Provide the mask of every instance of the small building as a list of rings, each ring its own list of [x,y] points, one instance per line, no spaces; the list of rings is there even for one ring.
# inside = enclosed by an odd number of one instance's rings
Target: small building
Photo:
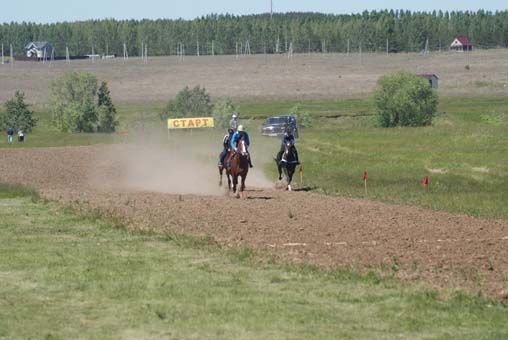
[[[439,77],[437,75],[433,74],[421,74],[417,75],[427,80],[428,81],[431,88],[436,89],[438,88]]]
[[[463,36],[457,36],[454,40],[450,46],[450,50],[458,51],[460,52],[471,51],[473,50],[473,46],[469,39],[467,37]]]
[[[47,42],[43,41],[44,42],[32,42],[28,43],[25,47],[26,56],[29,58],[44,59],[51,59],[51,58],[53,54],[53,48],[51,44]]]

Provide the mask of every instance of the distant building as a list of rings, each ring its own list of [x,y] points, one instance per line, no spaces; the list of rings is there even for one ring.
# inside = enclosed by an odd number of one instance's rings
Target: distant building
[[[471,51],[473,50],[473,46],[469,39],[467,37],[463,36],[457,36],[454,40],[450,46],[450,50],[458,51],[462,52],[467,51]]]
[[[427,80],[428,81],[431,88],[436,89],[438,88],[439,77],[437,75],[433,74],[421,74],[417,75]]]
[[[25,47],[26,56],[29,58],[46,59],[51,59],[53,52],[53,48],[51,44],[47,42],[29,42]]]

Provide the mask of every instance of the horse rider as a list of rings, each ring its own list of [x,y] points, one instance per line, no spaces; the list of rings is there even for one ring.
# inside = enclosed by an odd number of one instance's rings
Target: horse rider
[[[283,137],[281,139],[281,146],[279,151],[277,154],[276,159],[277,163],[281,163],[283,153],[285,152],[285,148],[288,143],[293,147],[294,151],[295,158],[296,164],[300,164],[297,150],[295,146],[295,138],[292,132],[292,129],[288,126],[286,126],[285,129]]]
[[[234,133],[234,130],[231,128],[229,128],[223,139],[223,150],[220,155],[218,165],[220,166],[224,166],[224,161],[228,153],[230,152],[231,148],[230,143]]]
[[[232,128],[235,132],[237,130],[238,126],[238,117],[237,113],[233,113],[232,117],[229,123],[231,130]]]
[[[248,149],[250,145],[250,141],[248,133],[245,131],[243,125],[239,125],[236,132],[232,136],[230,144],[231,148],[234,152],[237,152],[238,144],[242,139],[245,143],[246,148]],[[250,154],[247,150],[248,156],[248,160],[250,168],[254,167],[253,166],[251,160]]]

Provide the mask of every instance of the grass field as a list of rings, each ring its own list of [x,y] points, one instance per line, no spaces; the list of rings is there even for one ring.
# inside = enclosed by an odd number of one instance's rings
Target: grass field
[[[315,127],[301,130],[301,137],[298,143],[304,168],[304,185],[329,194],[373,199],[388,202],[416,205],[428,208],[468,214],[488,218],[508,218],[508,207],[504,204],[508,199],[507,187],[508,161],[505,155],[508,148],[508,138],[505,131],[508,126],[508,101],[505,97],[483,98],[441,98],[438,115],[432,127],[384,129],[375,126],[375,111],[372,101],[368,99],[321,100],[301,101],[301,107],[316,117]],[[258,160],[268,161],[277,148],[277,140],[259,136],[258,131],[263,118],[273,114],[286,112],[298,102],[287,100],[267,102],[244,101],[239,103],[244,121],[251,133]],[[20,145],[16,143],[10,146],[3,140],[0,147],[84,145],[90,144],[121,142],[125,139],[117,134],[68,134],[55,131],[49,124],[49,113],[39,113],[40,127],[27,136],[27,143]],[[131,130],[130,141],[139,140],[143,124],[148,131],[158,126],[155,132],[149,132],[164,144],[165,138],[158,115],[162,106],[155,104],[151,106],[135,105],[119,105],[122,121],[121,130]],[[219,152],[222,130],[202,137],[204,142],[216,138]],[[426,176],[430,176],[430,193],[425,193],[420,182]],[[365,196],[362,176],[365,170],[369,172],[368,192]],[[266,172],[274,179],[276,173],[269,161],[266,165]]]
[[[336,193],[344,196],[363,197],[390,202],[417,205],[422,207],[462,213],[491,218],[508,218],[508,193],[504,188],[508,187],[508,161],[505,156],[508,149],[508,99],[466,99],[442,100],[438,116],[433,126],[424,128],[382,129],[371,126],[372,120],[368,118],[320,121],[315,128],[304,132],[300,144],[307,184],[328,193]],[[369,172],[368,195],[364,194],[362,175],[365,170]],[[430,176],[430,190],[426,194],[420,182],[426,176]]]
[[[125,231],[117,223],[96,217],[79,217],[32,198],[34,192],[14,186],[1,186],[0,191],[0,284],[0,338],[13,339],[37,338],[54,339],[88,338],[115,339],[119,338],[222,339],[263,339],[267,338],[322,339],[353,338],[357,339],[428,338],[500,339],[508,337],[508,315],[506,306],[461,294],[449,295],[404,286],[391,279],[370,275],[363,277],[347,272],[325,272],[307,267],[293,267],[271,264],[258,255],[246,250],[227,250],[219,248],[209,241],[168,235],[132,234]]]

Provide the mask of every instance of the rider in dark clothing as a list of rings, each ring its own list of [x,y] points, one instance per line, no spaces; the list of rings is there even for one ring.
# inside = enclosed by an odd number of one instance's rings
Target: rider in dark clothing
[[[300,164],[298,156],[298,153],[295,146],[295,139],[290,128],[286,126],[285,131],[285,132],[281,140],[281,146],[279,151],[276,157],[276,160],[279,164],[282,159],[282,156],[285,151],[285,148],[286,144],[290,143],[293,147],[294,152],[295,156],[295,160],[297,164]]]
[[[231,128],[229,128],[227,134],[224,136],[223,141],[223,150],[220,155],[219,160],[219,166],[224,166],[224,161],[226,157],[230,150],[230,145],[231,139],[234,133],[234,130]]]

